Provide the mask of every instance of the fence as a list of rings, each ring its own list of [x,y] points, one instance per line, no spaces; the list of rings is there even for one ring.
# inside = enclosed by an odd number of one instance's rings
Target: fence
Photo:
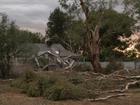
[[[134,61],[131,61],[127,62],[121,62],[124,66],[125,69],[131,70],[136,69],[140,69],[140,61],[136,62]],[[110,63],[108,62],[101,62],[101,66],[104,68]]]

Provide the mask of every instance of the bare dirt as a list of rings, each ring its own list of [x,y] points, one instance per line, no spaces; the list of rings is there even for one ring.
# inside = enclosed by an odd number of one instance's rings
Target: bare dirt
[[[27,96],[23,94],[11,93],[2,93],[4,94],[0,94],[0,105],[140,105],[140,93],[128,93],[128,96],[124,97],[122,97],[106,100],[108,101],[96,102],[89,102],[85,100],[86,101],[82,100],[84,101],[60,101],[58,102],[48,101],[41,97],[35,98],[27,97]]]

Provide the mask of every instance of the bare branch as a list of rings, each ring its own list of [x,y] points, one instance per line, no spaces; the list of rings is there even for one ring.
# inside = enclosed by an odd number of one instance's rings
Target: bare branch
[[[118,94],[116,95],[110,95],[105,97],[93,99],[89,99],[87,100],[93,102],[98,101],[103,101],[113,98],[124,96],[126,96],[126,94]]]

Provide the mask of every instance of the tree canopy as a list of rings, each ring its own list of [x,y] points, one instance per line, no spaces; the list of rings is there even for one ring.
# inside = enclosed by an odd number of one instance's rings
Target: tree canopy
[[[66,39],[66,31],[69,27],[70,23],[70,18],[67,13],[64,12],[59,9],[61,8],[57,8],[50,14],[49,21],[47,24],[47,34],[46,32],[47,37],[52,39],[51,41],[54,43],[62,43],[62,41]]]
[[[21,52],[19,50],[19,46],[20,46],[25,43],[33,43],[40,42],[41,40],[41,36],[40,38],[39,34],[34,33],[26,31],[20,30],[13,20],[12,22],[7,19],[9,18],[5,15],[3,15],[1,20],[0,23],[0,77],[6,78],[9,74],[9,72],[11,65],[12,61],[11,61],[17,54],[17,53]]]

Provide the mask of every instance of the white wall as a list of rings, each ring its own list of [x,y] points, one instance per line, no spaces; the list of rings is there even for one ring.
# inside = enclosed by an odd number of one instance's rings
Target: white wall
[[[140,62],[136,62],[136,64],[134,61],[131,61],[127,62],[122,62],[122,63],[124,66],[124,68],[131,70],[135,69],[135,65],[137,70],[138,69],[140,69]],[[108,62],[101,62],[101,66],[104,68],[110,63]]]

